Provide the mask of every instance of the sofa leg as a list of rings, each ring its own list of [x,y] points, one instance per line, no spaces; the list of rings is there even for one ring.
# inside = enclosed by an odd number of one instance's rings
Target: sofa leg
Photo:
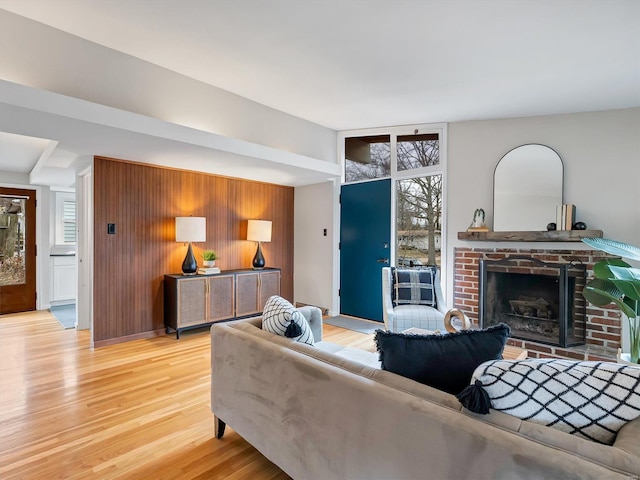
[[[214,416],[214,431],[215,437],[220,440],[223,436],[225,431],[226,424],[222,420],[217,417]]]

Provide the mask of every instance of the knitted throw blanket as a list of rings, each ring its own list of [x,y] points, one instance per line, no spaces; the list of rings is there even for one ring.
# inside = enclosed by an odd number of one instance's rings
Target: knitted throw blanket
[[[618,431],[626,423],[640,416],[640,367],[604,362],[583,362],[555,359],[532,359],[520,361],[495,360],[483,363],[475,370],[470,385],[457,396],[465,407],[477,413],[488,413],[490,407],[521,419],[548,426],[604,444],[613,444]]]

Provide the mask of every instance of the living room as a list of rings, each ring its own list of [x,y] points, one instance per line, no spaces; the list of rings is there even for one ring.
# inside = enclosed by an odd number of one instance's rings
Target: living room
[[[450,273],[456,247],[495,248],[494,242],[472,244],[456,236],[467,229],[475,208],[485,208],[487,225],[492,225],[493,175],[496,164],[505,153],[522,144],[537,143],[549,146],[560,153],[564,166],[564,199],[578,206],[578,218],[591,228],[603,230],[605,237],[636,244],[640,234],[637,180],[640,176],[640,108],[638,81],[638,39],[624,36],[625,28],[621,28],[615,41],[628,42],[620,55],[628,61],[611,81],[589,89],[590,108],[586,109],[575,99],[554,110],[537,109],[530,105],[519,115],[505,109],[482,117],[471,111],[486,101],[498,105],[515,101],[513,91],[488,98],[482,89],[475,91],[479,101],[468,107],[470,111],[444,118],[436,113],[426,117],[387,118],[379,123],[350,124],[329,128],[249,101],[190,78],[73,35],[7,10],[0,11],[2,25],[1,96],[3,104],[2,131],[49,138],[53,132],[24,115],[24,109],[35,108],[45,115],[43,105],[72,100],[75,106],[96,108],[105,123],[108,112],[97,107],[105,106],[149,118],[215,133],[223,139],[238,139],[247,143],[219,157],[230,163],[242,163],[254,146],[265,146],[277,151],[260,154],[276,168],[287,161],[306,174],[311,169],[314,181],[279,183],[293,191],[293,218],[278,227],[289,240],[266,246],[266,259],[283,269],[283,292],[293,301],[325,307],[333,314],[339,313],[337,258],[338,221],[336,191],[340,182],[323,180],[340,177],[336,132],[356,128],[447,122],[446,185],[445,290],[448,305],[454,305],[454,276]],[[157,299],[133,306],[123,301],[122,293],[101,298],[99,325],[114,323],[106,335],[96,340],[109,342],[138,338],[162,329]],[[222,258],[230,268],[248,267],[255,247],[247,242],[232,247],[242,236],[237,229],[233,238],[219,241],[225,250]],[[153,282],[163,273],[178,271],[183,255],[167,233]],[[638,26],[637,9],[632,2],[616,2],[610,14],[632,30]],[[147,164],[146,154],[132,155],[123,149],[121,153],[94,151],[88,154]],[[540,76],[542,83],[558,82],[551,63],[545,71],[518,70],[513,76]],[[249,181],[267,180],[265,163],[246,169]],[[24,174],[2,172],[2,184],[29,184]],[[134,328],[115,324],[126,310],[135,312]],[[167,167],[197,170],[169,157],[155,163]],[[571,88],[564,83],[551,99],[559,103],[571,94]],[[523,243],[520,248],[558,249],[558,243]],[[508,62],[503,70],[494,72],[489,83],[497,83],[510,75]],[[216,164],[203,170],[210,175],[235,176]],[[65,116],[59,109],[48,111],[55,121]],[[42,306],[46,308],[46,280],[42,280]],[[117,280],[102,277],[104,290]],[[613,95],[616,89],[627,93],[627,99]],[[590,76],[603,74],[590,64]],[[241,212],[238,218],[248,218],[255,213]],[[138,168],[153,170],[157,167],[142,165]],[[517,91],[524,98],[531,92]],[[320,92],[321,81],[313,80]],[[168,131],[176,139],[176,130]],[[570,248],[588,248],[578,244]],[[572,53],[565,55],[568,64]],[[452,85],[461,80],[449,79]]]

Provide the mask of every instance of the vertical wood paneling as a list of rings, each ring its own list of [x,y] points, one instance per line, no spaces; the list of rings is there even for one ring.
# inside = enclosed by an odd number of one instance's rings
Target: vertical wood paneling
[[[186,245],[175,242],[174,220],[176,216],[203,216],[207,218],[207,241],[193,246],[199,265],[203,249],[215,249],[220,258],[216,263],[223,269],[249,268],[255,251],[255,243],[246,241],[246,224],[248,219],[264,219],[273,221],[272,242],[262,245],[267,265],[282,268],[282,296],[293,301],[293,226],[294,188],[178,170],[162,168],[97,157],[94,164],[94,338],[97,345],[117,338],[157,332],[163,329],[163,275],[169,273],[179,273],[186,251]],[[116,235],[107,235],[107,223],[116,223]]]

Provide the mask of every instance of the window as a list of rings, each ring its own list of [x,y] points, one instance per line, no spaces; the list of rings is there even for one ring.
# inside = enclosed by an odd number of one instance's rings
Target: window
[[[389,177],[391,168],[390,135],[380,135],[378,136],[371,136],[353,137],[345,138],[345,180],[347,183],[365,180],[369,180]]]
[[[440,147],[439,136],[437,133],[415,134],[411,135],[399,135],[397,139],[397,171],[403,175],[410,174],[424,167],[438,167],[437,171],[415,177],[398,179],[395,183],[396,188],[396,266],[441,265],[442,227],[442,175],[439,170],[440,162]]]
[[[439,148],[439,135],[435,133],[425,134],[403,135],[397,137],[397,170],[401,171],[414,169],[422,167],[434,166],[439,165],[440,161]]]
[[[74,193],[64,192],[56,192],[56,208],[55,223],[54,227],[55,231],[55,241],[56,245],[76,245],[76,201]]]
[[[444,248],[443,229],[444,192],[446,159],[442,151],[446,142],[446,127],[442,125],[423,125],[417,126],[343,132],[344,144],[344,183],[352,183],[391,177],[394,186],[393,201],[395,217],[391,220],[394,227],[395,266],[441,265]]]
[[[398,180],[396,186],[396,266],[402,266],[441,265],[442,231],[442,175],[438,174],[408,179]]]

